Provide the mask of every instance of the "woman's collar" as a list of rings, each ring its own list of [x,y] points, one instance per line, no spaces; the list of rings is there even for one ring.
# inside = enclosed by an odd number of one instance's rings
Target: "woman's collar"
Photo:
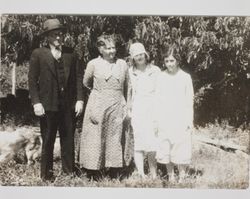
[[[155,70],[154,69],[152,66],[152,64],[148,64],[145,70],[145,72],[142,72],[139,70],[134,66],[132,67],[132,71],[134,75],[137,75],[142,73],[148,75],[152,75],[150,74],[154,73]]]
[[[113,63],[112,61],[112,63],[106,60],[100,55],[98,57],[99,60],[102,60],[107,63],[111,64],[115,64],[117,62],[117,58],[115,56],[114,61]]]

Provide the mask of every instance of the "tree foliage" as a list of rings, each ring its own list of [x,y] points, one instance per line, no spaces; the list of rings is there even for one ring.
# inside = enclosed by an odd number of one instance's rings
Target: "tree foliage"
[[[128,47],[132,42],[139,41],[143,43],[150,55],[153,62],[160,67],[162,67],[162,55],[165,49],[171,44],[176,44],[179,48],[182,58],[182,68],[192,75],[194,85],[196,94],[195,98],[196,122],[200,124],[217,119],[228,119],[235,124],[249,121],[249,90],[250,68],[249,64],[250,54],[250,17],[203,17],[199,16],[195,17],[185,16],[87,16],[65,15],[3,15],[1,23],[2,30],[1,41],[1,62],[3,67],[0,78],[1,84],[5,82],[7,88],[9,83],[4,72],[9,71],[8,67],[11,62],[16,62],[18,66],[18,87],[28,87],[25,83],[25,76],[28,65],[23,63],[28,61],[31,53],[34,48],[45,45],[46,41],[40,37],[43,23],[46,19],[56,17],[66,26],[68,31],[65,34],[65,45],[74,48],[84,67],[88,61],[98,55],[97,50],[95,46],[96,38],[104,32],[108,34],[115,34],[117,39],[118,56],[122,58],[128,58]]]

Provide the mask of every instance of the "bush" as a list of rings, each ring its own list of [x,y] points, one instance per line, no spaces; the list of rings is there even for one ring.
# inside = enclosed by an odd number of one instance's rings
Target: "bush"
[[[29,60],[30,53],[36,47],[44,45],[45,41],[38,36],[42,30],[42,23],[48,18],[57,17],[61,22],[67,26],[68,30],[65,37],[65,44],[75,48],[79,58],[82,62],[84,68],[89,60],[97,56],[98,53],[95,47],[96,38],[103,32],[110,34],[116,34],[118,43],[118,56],[127,59],[128,55],[128,48],[131,43],[135,41],[142,41],[150,54],[152,61],[160,67],[162,67],[162,54],[167,47],[171,44],[178,44],[182,57],[182,68],[191,74],[193,81],[196,95],[195,100],[195,122],[200,125],[217,120],[228,119],[231,124],[236,125],[249,122],[249,95],[250,68],[249,64],[250,54],[250,17],[194,17],[172,16],[78,16],[46,15],[2,15],[2,28],[1,47],[2,51],[1,58],[1,62],[5,64],[0,75],[0,81],[3,85],[4,91],[10,86],[10,82],[6,74],[10,71],[9,64],[12,62],[16,62],[18,66],[18,87],[27,87],[27,82],[26,78],[27,70],[27,64],[22,64]]]

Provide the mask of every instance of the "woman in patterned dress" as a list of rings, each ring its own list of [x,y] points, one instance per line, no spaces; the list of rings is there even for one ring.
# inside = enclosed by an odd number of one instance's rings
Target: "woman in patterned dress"
[[[132,101],[131,124],[133,129],[134,137],[134,158],[138,173],[141,177],[145,177],[144,168],[144,158],[147,157],[151,177],[156,178],[156,162],[155,157],[157,146],[157,142],[155,128],[155,124],[153,112],[154,106],[155,85],[157,76],[160,72],[160,69],[156,66],[149,63],[149,56],[145,50],[143,44],[139,43],[133,43],[130,48],[130,54],[133,61],[133,67],[129,69],[130,76],[131,80],[132,90]]]
[[[90,61],[87,65],[83,80],[84,86],[92,90],[91,91],[86,108],[83,124],[81,139],[79,160],[81,167],[86,168],[84,169],[99,171],[104,168],[120,168],[124,166],[124,152],[124,126],[127,115],[127,95],[129,78],[128,71],[128,66],[124,60],[115,58],[116,52],[115,41],[113,37],[108,35],[103,35],[98,38],[97,45],[100,55],[100,56]]]

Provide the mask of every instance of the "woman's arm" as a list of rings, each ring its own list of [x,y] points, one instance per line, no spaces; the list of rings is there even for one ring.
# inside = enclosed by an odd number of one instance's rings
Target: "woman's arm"
[[[92,89],[93,85],[94,68],[94,65],[91,63],[93,62],[89,62],[87,65],[84,75],[83,80],[83,84],[86,88],[91,89]]]
[[[152,116],[154,128],[156,135],[158,134],[158,125],[160,114],[160,109],[162,108],[161,105],[160,100],[161,92],[160,87],[162,83],[160,77],[160,72],[158,72],[155,83],[155,93],[153,99],[153,109]]]
[[[132,106],[132,88],[131,81],[129,73],[129,68],[127,64],[126,65],[125,74],[124,89],[124,96],[127,102],[127,106],[128,114],[130,114]]]

